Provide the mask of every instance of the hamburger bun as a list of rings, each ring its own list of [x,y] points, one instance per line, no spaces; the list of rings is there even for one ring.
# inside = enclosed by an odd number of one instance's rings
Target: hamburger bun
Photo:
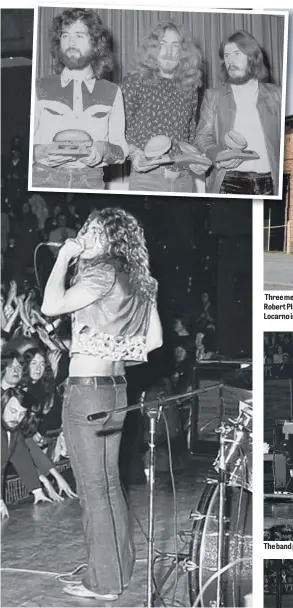
[[[147,143],[144,149],[144,153],[146,158],[153,159],[158,158],[167,153],[170,149],[172,144],[171,139],[167,136],[163,135],[159,135],[151,138]]]
[[[53,139],[53,141],[57,143],[74,142],[91,142],[92,144],[92,139],[90,135],[86,132],[82,130],[74,129],[69,129],[67,130],[61,131],[56,134]]]
[[[245,138],[239,133],[235,131],[231,130],[225,135],[225,142],[228,148],[233,149],[244,150],[247,146],[247,142]]]

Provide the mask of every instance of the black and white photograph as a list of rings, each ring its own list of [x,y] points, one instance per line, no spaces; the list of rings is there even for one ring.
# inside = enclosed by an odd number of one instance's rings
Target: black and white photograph
[[[293,600],[293,560],[287,559],[264,559],[264,608],[291,608]]]
[[[251,606],[252,568],[252,201],[199,199],[132,196],[28,192],[28,201],[19,207],[6,196],[5,210],[11,226],[2,260],[2,451],[3,497],[1,502],[2,532],[2,603],[6,606],[78,606],[82,605],[151,606]],[[34,210],[42,210],[42,224]]]
[[[280,199],[282,195],[287,35],[288,18],[286,12],[262,13],[241,10],[196,12],[101,9],[54,6],[39,6],[35,13],[29,175],[29,190],[100,191],[183,194],[190,195]]]
[[[264,540],[293,540],[293,332],[265,332],[264,337],[264,468]]]

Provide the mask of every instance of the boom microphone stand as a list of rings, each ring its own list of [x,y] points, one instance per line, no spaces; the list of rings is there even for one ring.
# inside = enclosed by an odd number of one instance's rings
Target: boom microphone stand
[[[183,394],[179,394],[166,398],[159,397],[155,400],[144,402],[144,392],[142,396],[140,403],[128,407],[118,408],[114,410],[97,412],[88,415],[87,420],[92,421],[102,419],[113,413],[127,412],[140,409],[142,413],[146,413],[149,420],[149,463],[148,467],[149,471],[148,488],[148,537],[147,541],[148,545],[147,558],[147,608],[152,608],[154,605],[153,582],[154,541],[154,498],[155,476],[155,427],[160,418],[161,413],[166,406],[176,406],[179,402],[187,400],[196,395],[204,393],[219,387],[221,383],[218,383],[202,389],[197,389]]]

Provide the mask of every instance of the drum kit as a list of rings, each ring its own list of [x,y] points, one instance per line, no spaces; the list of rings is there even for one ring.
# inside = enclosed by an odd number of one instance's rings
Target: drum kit
[[[189,551],[189,561],[197,567],[188,570],[190,606],[213,607],[243,607],[248,605],[248,597],[252,590],[252,415],[252,365],[235,373],[224,376],[220,389],[220,402],[222,406],[223,387],[240,401],[239,414],[236,418],[225,421],[222,413],[219,427],[215,431],[219,436],[219,450],[213,465],[216,476],[207,480],[196,511],[191,513],[190,517],[193,521]]]
[[[252,579],[252,383],[252,366],[250,365],[231,374],[224,376],[221,382],[205,388],[163,399],[159,396],[155,399],[128,407],[127,411],[140,408],[143,414],[147,414],[149,421],[149,464],[148,481],[149,485],[148,518],[148,557],[147,580],[147,600],[145,604],[148,608],[160,605],[163,587],[173,572],[188,575],[188,581],[190,606],[205,608],[240,608],[251,605]],[[155,473],[155,430],[163,409],[189,399],[193,396],[216,388],[219,389],[220,404],[219,425],[215,431],[219,439],[219,450],[213,465],[215,475],[207,480],[196,510],[191,512],[192,530],[179,533],[179,537],[188,547],[187,551],[165,554],[156,550],[154,543],[154,495]],[[224,415],[224,399],[223,394],[227,389],[239,403],[239,415],[234,419],[227,419]],[[162,558],[171,558],[171,565],[159,584],[154,587],[154,567],[156,562],[155,551]],[[102,418],[110,412],[100,412],[87,418],[92,419]]]

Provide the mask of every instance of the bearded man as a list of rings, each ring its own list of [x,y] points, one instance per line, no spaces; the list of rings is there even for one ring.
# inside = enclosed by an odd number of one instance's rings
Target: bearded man
[[[239,195],[260,195],[267,196],[279,194],[279,172],[281,121],[281,88],[268,82],[268,70],[264,62],[263,52],[255,38],[245,31],[238,31],[224,40],[221,45],[219,53],[222,64],[222,70],[225,82],[220,88],[210,89],[206,91],[202,105],[195,141],[200,151],[206,154],[213,163],[213,169],[207,173],[206,192]]]
[[[104,76],[112,70],[113,62],[109,35],[104,28],[97,11],[89,9],[67,9],[54,18],[50,34],[51,52],[55,65],[56,74],[37,80],[36,91],[34,146],[34,161],[31,184],[35,187],[104,189],[103,167],[110,164],[123,163],[128,152],[124,135],[125,121],[122,94],[118,86],[104,79]]]
[[[181,193],[193,191],[193,177],[187,161],[185,165],[175,163],[160,167],[154,163],[148,164],[144,151],[146,144],[155,136],[167,136],[171,144],[171,155],[178,156],[182,151],[180,144],[184,143],[193,144],[195,138],[198,98],[198,89],[201,85],[202,69],[202,59],[200,50],[194,43],[190,34],[181,27],[170,21],[158,24],[143,41],[138,52],[134,70],[127,75],[122,84],[126,118],[126,135],[131,163],[129,189],[139,191],[177,192]],[[193,165],[194,172],[201,173],[206,169],[202,166]]]

